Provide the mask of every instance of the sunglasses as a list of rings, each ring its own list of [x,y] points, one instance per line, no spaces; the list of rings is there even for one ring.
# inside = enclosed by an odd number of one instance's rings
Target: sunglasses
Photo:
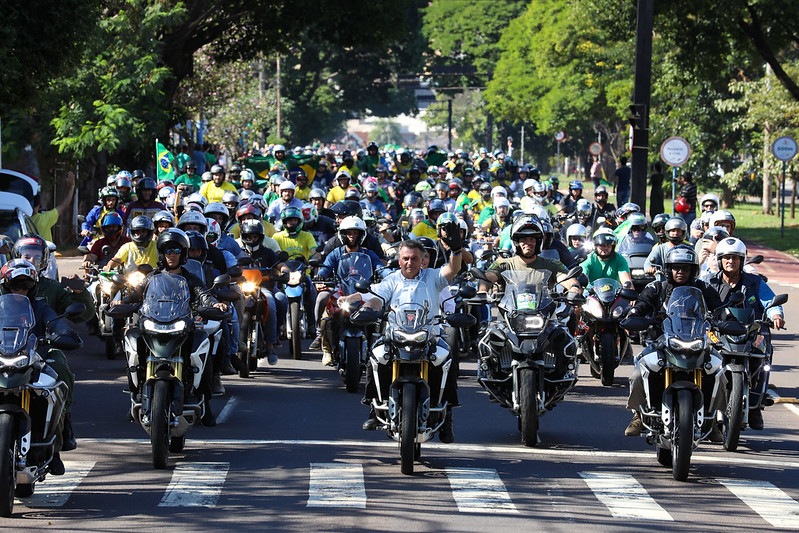
[[[690,271],[690,267],[689,266],[681,265],[676,265],[671,267],[671,269],[674,271],[681,271],[685,272]]]
[[[164,250],[164,254],[167,255],[179,255],[183,252],[183,248],[169,248]]]
[[[716,205],[717,204],[711,203],[705,203],[707,204],[702,204],[702,207],[708,209],[715,209]]]

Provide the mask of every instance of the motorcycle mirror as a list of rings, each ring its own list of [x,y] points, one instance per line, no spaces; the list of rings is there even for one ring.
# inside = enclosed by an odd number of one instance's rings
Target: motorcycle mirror
[[[142,273],[146,275],[152,272],[154,269],[150,264],[146,263],[139,265],[136,269],[137,271]]]
[[[754,256],[746,261],[746,264],[760,264],[764,260],[764,256],[759,254]]]
[[[399,266],[399,262],[398,258],[395,257],[390,260],[387,265],[390,268],[398,268]]]
[[[638,295],[636,291],[633,289],[625,288],[627,289],[622,289],[619,294],[620,297],[626,300],[632,301],[637,299]]]
[[[566,279],[570,279],[575,278],[583,274],[583,269],[579,266],[575,266],[570,269],[566,274],[565,280]]]
[[[111,253],[112,249],[110,245],[104,245],[102,248],[102,252],[104,256],[108,256],[112,254]]]
[[[575,292],[568,292],[566,298],[567,302],[573,305],[581,305],[586,302],[586,298],[579,293]]]
[[[314,258],[309,261],[309,266],[316,268],[320,266],[321,266],[322,263],[320,259],[316,258]]]
[[[242,266],[247,266],[252,265],[253,261],[252,257],[248,256],[242,256],[237,259],[237,265]]]
[[[288,260],[289,256],[288,252],[281,250],[277,255],[278,263],[282,263]]]
[[[213,284],[215,287],[218,286],[228,285],[231,281],[231,276],[227,274],[221,274],[214,279]]]
[[[113,274],[110,279],[113,283],[120,286],[125,284],[126,283],[126,279],[123,275],[119,274]]]
[[[137,306],[134,304],[116,304],[118,305],[111,306],[106,310],[106,314],[110,317],[115,318],[124,318],[129,316],[135,312]]]
[[[459,290],[459,296],[465,299],[469,299],[474,297],[477,293],[476,289],[470,285],[462,285]]]
[[[355,282],[354,286],[356,290],[360,293],[364,294],[370,292],[370,288],[369,283],[363,280],[360,280]]]
[[[470,327],[476,324],[476,319],[473,315],[465,313],[451,313],[447,314],[445,318],[447,323],[451,326],[455,328],[465,328]]]
[[[624,319],[620,323],[621,327],[627,330],[632,331],[642,331],[646,329],[655,322],[650,318],[635,316]]]
[[[788,294],[779,294],[774,297],[771,302],[768,306],[768,308],[770,308],[778,306],[785,304],[788,300]]]
[[[75,318],[83,314],[86,309],[85,304],[76,302],[69,305],[65,310],[62,316],[71,319]]]
[[[237,278],[242,276],[243,272],[242,268],[239,265],[229,268],[227,274],[232,278]]]
[[[718,324],[718,328],[719,332],[725,335],[736,336],[741,336],[747,334],[747,329],[744,325],[737,321],[726,321]]]
[[[483,271],[476,267],[472,267],[469,271],[471,275],[477,279],[488,282],[490,282]]]

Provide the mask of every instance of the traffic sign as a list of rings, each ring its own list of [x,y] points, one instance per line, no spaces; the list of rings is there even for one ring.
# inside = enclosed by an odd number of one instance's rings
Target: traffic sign
[[[589,146],[588,151],[589,149],[589,153],[595,156],[601,155],[603,152],[603,146],[598,142],[592,142]]]
[[[565,133],[564,131],[560,131],[555,134],[555,140],[558,142],[562,142],[565,138]]]
[[[662,143],[660,150],[661,159],[667,164],[675,167],[683,165],[689,158],[691,154],[691,148],[689,143],[682,137],[670,137]]]
[[[795,157],[799,148],[796,141],[792,137],[786,136],[782,136],[775,140],[772,146],[772,154],[778,159],[782,161],[789,161]]]

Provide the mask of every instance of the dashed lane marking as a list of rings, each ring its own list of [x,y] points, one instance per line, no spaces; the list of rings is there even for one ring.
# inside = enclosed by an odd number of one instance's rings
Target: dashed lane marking
[[[362,464],[328,463],[310,463],[310,472],[309,495],[306,507],[366,508],[366,496],[363,469]]]
[[[617,518],[629,518],[650,520],[673,521],[669,513],[655,501],[635,478],[630,475],[601,472],[580,472],[579,474],[602,504],[606,506],[613,516]]]
[[[230,464],[226,462],[208,462],[206,463],[180,463],[176,464],[171,481],[163,497],[158,505],[160,507],[211,507],[215,506],[225,481]]]

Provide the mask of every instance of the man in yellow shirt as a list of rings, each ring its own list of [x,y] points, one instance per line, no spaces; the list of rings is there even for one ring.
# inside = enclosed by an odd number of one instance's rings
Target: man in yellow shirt
[[[446,212],[446,207],[443,201],[436,198],[430,202],[427,208],[427,220],[416,225],[412,230],[412,234],[421,237],[428,237],[434,240],[438,240],[438,235],[436,225],[439,216],[445,212]]]
[[[106,266],[104,270],[111,270],[120,266],[124,268],[146,264],[148,264],[154,268],[157,266],[157,255],[156,244],[153,239],[154,231],[154,225],[152,221],[148,216],[140,215],[133,219],[130,225],[130,233],[132,241],[122,245],[115,255]]]
[[[47,241],[53,242],[51,229],[56,223],[59,217],[63,215],[70,206],[74,196],[75,178],[75,174],[69,170],[66,180],[67,190],[61,203],[54,209],[42,212],[40,202],[40,198],[38,194],[35,196],[34,201],[32,220],[36,227],[40,236]]]
[[[226,192],[237,192],[237,190],[232,183],[225,181],[225,172],[222,166],[218,165],[213,165],[211,169],[212,181],[205,183],[200,189],[199,193],[207,199],[208,203],[221,202],[223,197]]]
[[[306,202],[310,193],[311,189],[308,184],[308,175],[303,169],[299,169],[296,178],[296,184],[295,197]]]
[[[334,204],[344,200],[351,178],[349,171],[342,169],[337,172],[335,179],[336,186],[329,190],[326,200],[326,207],[329,207]]]

